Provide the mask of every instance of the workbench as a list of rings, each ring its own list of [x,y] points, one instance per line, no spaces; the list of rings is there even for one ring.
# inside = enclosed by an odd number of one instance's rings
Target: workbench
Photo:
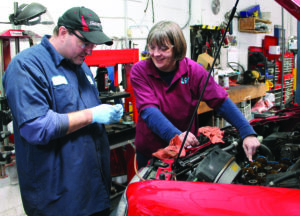
[[[252,99],[259,98],[265,95],[267,90],[265,84],[257,84],[255,85],[244,85],[232,86],[228,89],[227,90],[229,98],[236,104],[246,100]],[[199,114],[207,112],[213,110],[204,102],[200,102],[200,104],[197,111],[198,113]]]

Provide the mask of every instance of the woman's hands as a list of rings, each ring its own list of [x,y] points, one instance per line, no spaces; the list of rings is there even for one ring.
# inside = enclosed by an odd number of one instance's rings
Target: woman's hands
[[[199,145],[199,143],[195,135],[190,132],[189,132],[184,145],[185,148],[188,148]],[[183,142],[184,138],[186,134],[186,131],[184,132],[179,135],[180,140]]]
[[[250,162],[251,160],[252,162],[252,156],[256,153],[256,149],[260,146],[260,143],[256,136],[250,135],[252,136],[246,136],[248,137],[244,138],[243,143],[243,147],[246,155]]]

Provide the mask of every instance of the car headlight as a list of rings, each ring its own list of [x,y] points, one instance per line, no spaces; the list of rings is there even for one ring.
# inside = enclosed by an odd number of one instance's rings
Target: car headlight
[[[126,194],[126,190],[125,190],[120,200],[116,210],[115,213],[116,216],[127,216],[128,212],[128,202]],[[138,175],[135,175],[130,182],[127,187],[132,183],[136,182],[141,181],[140,176],[143,176],[149,168],[146,167],[146,168],[141,169],[140,173],[139,171],[139,177]]]

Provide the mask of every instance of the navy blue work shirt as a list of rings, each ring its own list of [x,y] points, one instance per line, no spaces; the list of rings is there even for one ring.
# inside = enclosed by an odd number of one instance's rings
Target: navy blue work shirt
[[[59,113],[64,114],[96,106],[101,103],[98,97],[98,92],[91,72],[85,63],[79,66],[73,64],[59,54],[49,42],[50,36],[44,36],[41,43],[23,51],[13,58],[6,71],[3,78],[3,85],[5,89],[8,102],[13,115],[14,134],[17,166],[21,195],[25,211],[29,215],[60,215],[85,216],[109,208],[110,174],[110,152],[107,135],[103,125],[95,123],[89,125],[70,134],[62,136],[52,140],[48,143],[34,144],[27,142],[20,134],[19,128],[25,123],[45,115],[50,110]]]

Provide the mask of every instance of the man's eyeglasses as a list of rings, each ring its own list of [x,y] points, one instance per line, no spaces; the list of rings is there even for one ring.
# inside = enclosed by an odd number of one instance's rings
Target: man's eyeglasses
[[[83,37],[77,34],[73,29],[69,29],[69,32],[74,35],[80,40],[84,43],[81,45],[82,50],[83,49],[85,48],[89,49],[93,49],[97,46],[96,45],[90,42]]]

